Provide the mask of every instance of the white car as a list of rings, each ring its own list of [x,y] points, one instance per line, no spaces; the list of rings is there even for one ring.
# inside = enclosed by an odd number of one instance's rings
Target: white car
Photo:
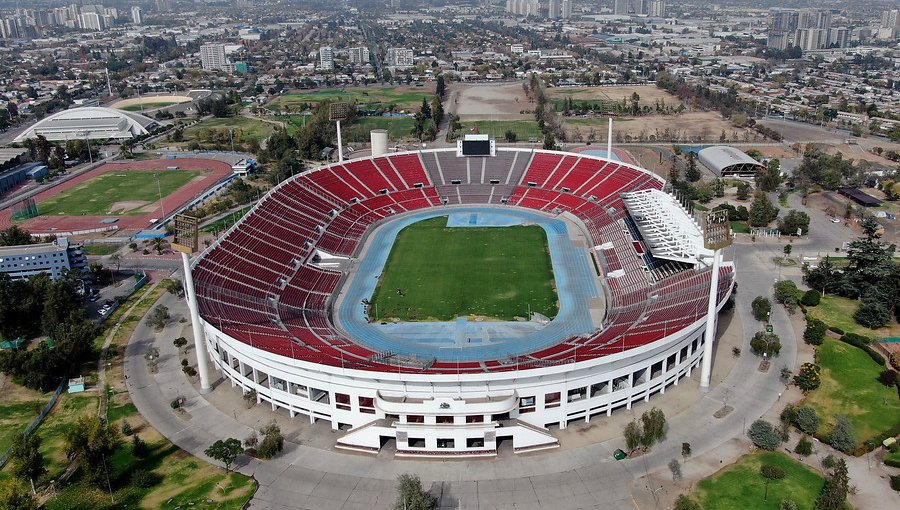
[[[840,223],[841,221],[841,220],[835,217],[832,217],[831,220],[832,223]]]

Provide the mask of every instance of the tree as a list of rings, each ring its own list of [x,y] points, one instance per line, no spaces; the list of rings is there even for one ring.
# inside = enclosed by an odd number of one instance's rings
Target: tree
[[[12,226],[0,231],[0,246],[11,246],[33,244],[35,240],[28,231],[22,229],[15,225]]]
[[[830,440],[830,444],[836,449],[846,453],[851,451],[856,448],[857,444],[855,437],[854,427],[847,417],[842,415],[837,415],[835,424],[831,432]]]
[[[179,298],[183,298],[185,294],[183,285],[181,279],[172,278],[165,281],[164,286],[167,292]]]
[[[736,196],[738,200],[747,200],[750,196],[751,187],[750,184],[744,181],[742,181],[737,184],[737,189]]]
[[[241,443],[238,439],[233,438],[229,438],[224,440],[217,440],[210,446],[204,452],[207,456],[224,464],[225,472],[228,473],[231,465],[243,451]]]
[[[803,363],[800,368],[798,374],[794,376],[794,382],[802,391],[807,392],[818,388],[821,382],[820,373],[820,367],[813,363]]]
[[[46,472],[43,463],[43,457],[40,450],[42,440],[38,434],[34,433],[30,435],[20,434],[16,436],[12,444],[9,460],[12,466],[12,474],[16,477],[26,480],[34,481]]]
[[[173,344],[177,349],[182,350],[186,355],[186,347],[188,343],[186,338],[184,337],[179,337],[173,340]]]
[[[87,480],[98,487],[104,479],[109,485],[108,470],[108,459],[119,444],[120,440],[119,432],[116,427],[94,415],[88,414],[80,417],[72,427],[65,434],[65,452],[69,459],[79,458]]]
[[[279,426],[273,421],[262,430],[263,437],[258,447],[257,454],[260,458],[267,459],[272,458],[283,450],[284,439]]]
[[[31,492],[20,479],[11,478],[6,480],[0,484],[0,510],[38,510],[38,504],[36,499]]]
[[[678,461],[679,460],[672,458],[668,464],[668,466],[672,474],[673,480],[674,482],[682,478],[682,474],[681,465]]]
[[[803,291],[800,290],[792,280],[781,280],[774,285],[774,295],[776,302],[783,304],[788,311],[792,313],[795,309],[803,295]]]
[[[883,303],[879,300],[875,299],[864,299],[857,308],[853,316],[855,321],[860,324],[871,329],[877,329],[884,326],[890,322],[891,318],[891,310]]]
[[[750,346],[753,353],[757,355],[764,355],[770,357],[776,357],[780,352],[781,346],[780,339],[777,334],[760,331],[755,334],[751,340]]]
[[[807,319],[807,324],[804,333],[804,340],[807,344],[814,345],[820,345],[823,343],[827,330],[827,325],[823,322],[817,319],[811,317]]]
[[[788,214],[779,221],[779,229],[783,234],[794,235],[798,233],[798,230],[801,234],[808,234],[810,219],[807,213],[794,210],[790,210]]]
[[[257,393],[255,389],[251,389],[244,393],[243,396],[248,408],[255,404],[257,400]]]
[[[771,159],[765,167],[758,168],[755,179],[756,181],[757,188],[763,191],[770,192],[775,191],[780,181],[780,161],[777,159]]]
[[[754,195],[754,199],[749,210],[749,222],[751,226],[758,227],[762,227],[767,225],[778,216],[779,209],[774,206],[764,192],[757,190]]]
[[[623,431],[623,435],[626,443],[626,449],[631,452],[637,449],[637,447],[641,445],[641,440],[643,436],[643,432],[639,423],[635,419],[626,425]]]
[[[136,458],[141,459],[145,458],[150,454],[150,450],[146,442],[141,439],[136,433],[132,437],[132,453]]]
[[[771,312],[771,303],[769,299],[763,296],[758,296],[751,302],[751,307],[754,318],[759,321],[763,321],[768,320]]]
[[[828,477],[815,506],[816,510],[843,510],[849,490],[849,476],[846,462],[839,458],[830,477]]]
[[[828,289],[834,290],[837,289],[842,277],[841,271],[835,268],[829,256],[826,256],[816,268],[804,268],[806,282],[811,288],[819,290],[822,294],[826,294]]]
[[[800,406],[796,411],[795,422],[800,430],[809,435],[814,435],[818,429],[820,424],[819,418],[815,410],[809,406]]]
[[[767,421],[759,419],[753,422],[749,428],[747,434],[751,440],[757,447],[768,450],[775,450],[781,443],[781,435],[772,424]]]
[[[643,413],[641,419],[643,429],[642,444],[647,447],[652,446],[655,442],[663,440],[665,436],[666,419],[663,411],[655,407]]]
[[[403,474],[398,476],[397,485],[398,497],[393,506],[393,510],[433,510],[437,505],[437,499],[423,489],[420,479],[418,475]]]
[[[765,479],[765,490],[764,501],[767,501],[768,484],[772,481],[779,480],[784,478],[785,472],[783,468],[777,466],[765,464],[766,465],[761,466],[760,473]]]
[[[556,145],[555,138],[552,133],[548,132],[545,136],[543,144],[543,150],[556,150]]]
[[[688,164],[687,169],[685,175],[686,179],[690,182],[696,182],[700,180],[702,176],[702,174],[697,165],[696,160],[696,154],[693,152],[688,152],[687,156]]]
[[[689,456],[691,456],[692,451],[690,442],[682,442],[681,454],[685,462]]]
[[[885,386],[890,387],[897,385],[898,379],[898,373],[891,369],[887,369],[880,372],[879,377],[879,382]]]
[[[446,92],[446,85],[444,76],[442,74],[437,76],[436,83],[436,93],[439,97],[443,98]]]
[[[507,130],[504,135],[505,140],[510,143],[515,143],[517,140],[517,133],[511,130]]]
[[[792,252],[792,244],[788,244],[783,247],[784,260],[785,260],[789,257]]]
[[[163,305],[157,305],[149,316],[146,321],[147,325],[152,327],[158,331],[163,329],[170,318],[170,315],[167,307]]]
[[[805,434],[803,435],[795,448],[794,452],[800,455],[805,456],[812,454],[812,443]]]
[[[805,306],[812,307],[818,306],[821,300],[821,295],[818,291],[814,289],[810,289],[804,293],[802,298],[800,302]]]

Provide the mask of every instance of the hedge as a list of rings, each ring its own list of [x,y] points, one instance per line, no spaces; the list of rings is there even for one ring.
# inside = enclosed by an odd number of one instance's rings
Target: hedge
[[[861,349],[867,353],[873,361],[882,366],[886,366],[886,361],[882,355],[867,345],[872,340],[867,337],[851,333],[849,333],[840,337],[840,341]]]

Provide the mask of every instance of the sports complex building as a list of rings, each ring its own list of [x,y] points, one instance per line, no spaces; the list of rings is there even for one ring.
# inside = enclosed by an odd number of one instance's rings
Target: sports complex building
[[[88,139],[105,140],[109,139],[126,140],[135,136],[147,134],[158,126],[155,120],[145,116],[135,113],[104,107],[78,107],[61,111],[48,116],[33,125],[15,137],[14,142],[23,142],[27,139],[36,137],[40,135],[51,141],[62,141],[80,139]]]
[[[435,149],[357,159],[316,168],[290,179],[273,189],[253,210],[194,261],[193,273],[206,344],[219,372],[244,391],[253,390],[277,412],[330,422],[332,428],[347,431],[336,440],[339,448],[375,453],[388,444],[400,456],[496,455],[499,447],[524,452],[559,446],[551,430],[597,419],[661,393],[700,366],[705,345],[713,252],[705,248],[702,227],[663,189],[664,181],[652,173],[614,158],[527,149],[498,149],[488,156],[465,157],[453,149]],[[372,310],[373,298],[399,234],[407,227],[437,217],[449,228],[498,228],[535,224],[545,233],[558,305],[556,317],[527,313],[513,321],[467,316],[448,321],[398,321]],[[732,293],[734,265],[726,260],[720,267],[715,305],[720,309]]]

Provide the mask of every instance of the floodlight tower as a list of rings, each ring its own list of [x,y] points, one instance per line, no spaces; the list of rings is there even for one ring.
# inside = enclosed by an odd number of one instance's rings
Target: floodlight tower
[[[349,104],[345,102],[330,103],[329,114],[330,121],[336,121],[338,152],[338,161],[342,163],[344,159],[341,132],[341,121],[347,119],[349,115]]]
[[[712,211],[705,217],[704,244],[705,248],[712,251],[712,269],[704,347],[701,369],[700,389],[705,392],[709,390],[711,375],[711,368],[717,321],[717,303],[719,272],[723,256],[723,249],[731,245],[733,240],[727,210]]]
[[[209,373],[204,333],[200,323],[200,314],[190,264],[190,256],[198,250],[198,241],[199,219],[191,216],[180,214],[174,217],[175,237],[172,248],[181,253],[184,272],[184,282],[191,319],[197,363],[197,367],[200,379],[201,394],[209,393],[212,389]]]
[[[612,117],[609,117],[608,130],[607,156],[607,160],[612,160],[612,143],[613,129],[612,127],[613,121]]]

